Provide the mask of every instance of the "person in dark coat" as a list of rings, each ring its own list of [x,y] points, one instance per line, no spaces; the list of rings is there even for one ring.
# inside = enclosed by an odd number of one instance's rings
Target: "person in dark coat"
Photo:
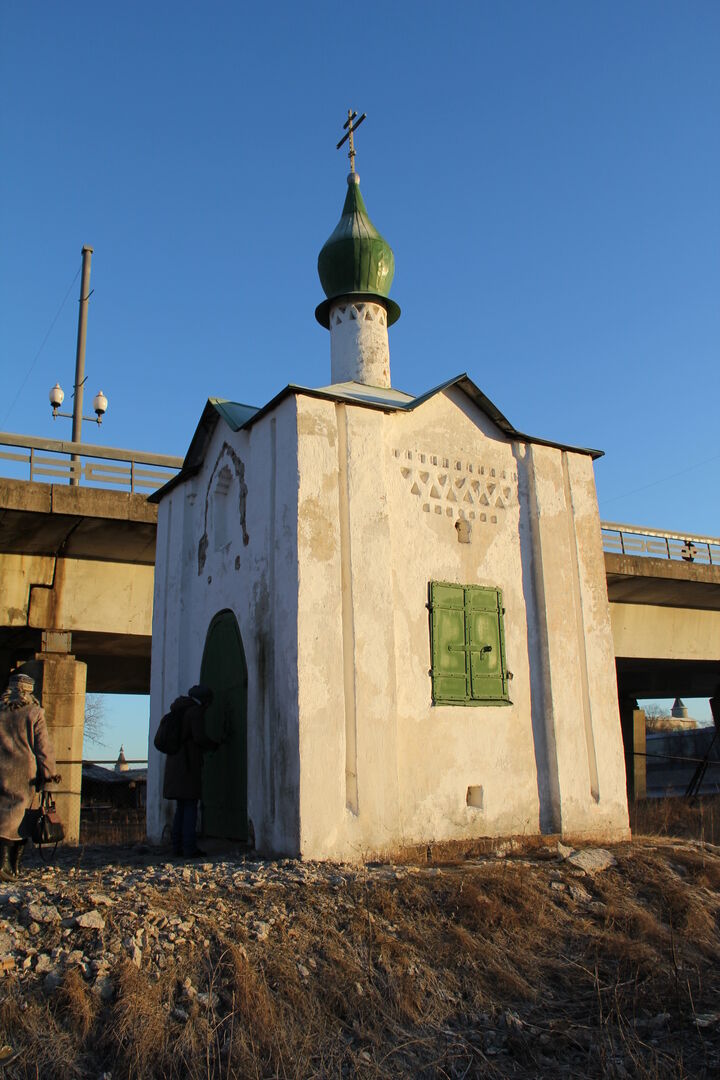
[[[10,881],[18,876],[22,854],[28,837],[29,827],[26,811],[31,806],[38,790],[47,782],[55,779],[55,757],[43,710],[33,693],[35,680],[24,674],[11,675],[7,689],[0,697],[0,879]]]
[[[203,756],[205,752],[216,749],[220,744],[207,736],[205,728],[205,713],[213,699],[212,689],[202,685],[195,685],[188,690],[188,695],[177,698],[171,705],[171,712],[181,711],[181,733],[182,745],[176,754],[168,755],[166,762],[163,791],[164,798],[177,801],[172,828],[172,844],[174,854],[192,858],[206,854],[197,847],[196,834],[198,803],[202,793],[201,785]]]

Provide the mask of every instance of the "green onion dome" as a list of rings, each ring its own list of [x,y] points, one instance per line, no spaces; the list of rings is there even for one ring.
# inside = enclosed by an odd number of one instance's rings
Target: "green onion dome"
[[[318,271],[322,287],[328,299],[319,305],[315,312],[317,320],[325,327],[329,327],[329,312],[332,301],[341,296],[352,296],[359,300],[381,300],[388,311],[388,325],[392,325],[400,316],[400,308],[388,295],[394,274],[394,256],[391,248],[370,221],[364,201],[360,192],[358,175],[352,171],[348,177],[348,190],[340,220],[320,252],[318,258]]]

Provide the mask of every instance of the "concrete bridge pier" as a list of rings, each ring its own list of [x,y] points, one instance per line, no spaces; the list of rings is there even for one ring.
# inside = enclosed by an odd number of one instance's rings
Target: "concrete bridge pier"
[[[646,798],[647,792],[646,769],[646,727],[644,710],[640,709],[635,699],[621,696],[619,701],[626,770],[627,794],[630,803]]]
[[[43,651],[35,654],[35,659],[22,665],[20,670],[24,670],[36,680],[35,692],[44,709],[49,732],[54,745],[58,772],[62,778],[58,785],[47,785],[54,795],[58,812],[65,828],[66,843],[79,843],[83,744],[87,666],[69,652],[70,634],[46,632],[43,636]]]

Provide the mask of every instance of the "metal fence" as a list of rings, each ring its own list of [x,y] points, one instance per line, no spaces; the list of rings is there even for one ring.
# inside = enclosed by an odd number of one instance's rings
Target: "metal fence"
[[[56,765],[88,765],[115,766],[118,760],[117,757],[112,759],[98,759],[94,758],[72,759],[56,759]],[[145,767],[148,763],[147,757],[142,759],[125,759],[125,764],[130,765],[137,764]]]
[[[176,475],[183,463],[183,458],[149,452],[118,449],[0,432],[0,459],[3,475],[34,481],[75,482],[97,487],[119,487],[132,493],[154,491]],[[4,465],[11,461],[15,466]]]
[[[119,449],[0,432],[0,463],[13,463],[14,468],[7,465],[1,468],[3,475],[32,480],[75,482],[97,487],[119,487],[132,492],[153,491],[174,477],[183,465],[183,458],[158,453]],[[720,538],[695,536],[610,522],[601,522],[604,552],[659,558],[720,566]]]
[[[657,558],[720,566],[720,538],[696,536],[609,522],[601,522],[604,552],[626,555]]]

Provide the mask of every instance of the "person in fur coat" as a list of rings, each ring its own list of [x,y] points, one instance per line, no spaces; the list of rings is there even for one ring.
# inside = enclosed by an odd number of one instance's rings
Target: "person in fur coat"
[[[47,727],[43,710],[33,693],[35,680],[24,674],[18,673],[11,676],[6,690],[0,697],[0,880],[11,881],[18,877],[22,854],[27,840],[27,827],[26,811],[32,804],[37,791],[47,782],[55,778],[56,767],[54,751]]]

